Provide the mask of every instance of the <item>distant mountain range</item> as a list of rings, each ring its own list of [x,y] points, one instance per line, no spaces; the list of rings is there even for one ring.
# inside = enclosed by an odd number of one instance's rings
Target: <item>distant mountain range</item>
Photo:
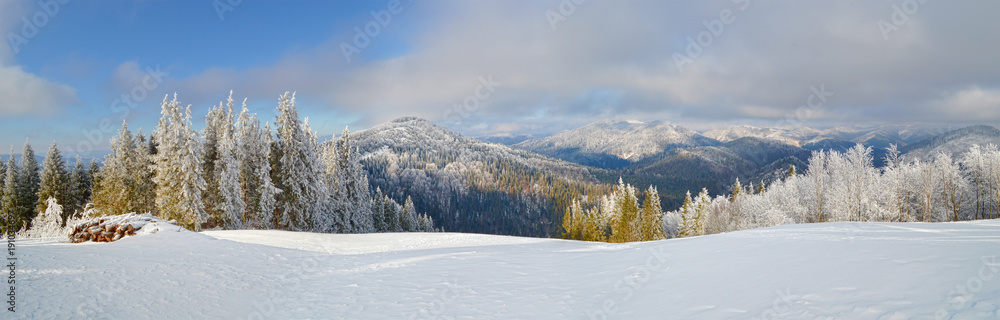
[[[579,128],[560,132],[542,139],[528,140],[514,145],[514,147],[580,164],[603,168],[620,168],[636,162],[672,149],[719,145],[719,141],[705,136],[695,131],[673,124],[661,121],[644,122],[640,121],[602,121]]]

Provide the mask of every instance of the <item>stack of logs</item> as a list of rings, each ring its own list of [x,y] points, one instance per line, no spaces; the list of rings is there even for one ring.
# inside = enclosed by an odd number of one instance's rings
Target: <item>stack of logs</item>
[[[134,236],[136,229],[129,221],[122,225],[110,223],[106,224],[104,219],[100,219],[96,221],[92,221],[75,226],[69,237],[72,243],[77,243],[89,241],[100,242],[111,242],[116,241],[126,236]]]

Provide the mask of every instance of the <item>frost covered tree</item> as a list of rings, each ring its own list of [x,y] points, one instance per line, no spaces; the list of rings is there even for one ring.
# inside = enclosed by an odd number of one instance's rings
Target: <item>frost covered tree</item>
[[[341,136],[334,144],[329,144],[324,153],[323,157],[330,183],[330,193],[333,201],[332,206],[342,225],[340,232],[357,233],[371,232],[376,229],[372,212],[368,203],[371,198],[367,176],[351,143],[349,131],[346,127]]]
[[[70,178],[68,188],[69,198],[68,202],[64,207],[64,219],[78,212],[82,212],[90,198],[90,194],[93,183],[93,179],[91,174],[91,170],[86,166],[78,154],[74,168],[70,174]]]
[[[0,199],[2,199],[4,191],[6,173],[7,169],[6,164],[2,161],[0,161]]]
[[[202,177],[206,184],[205,190],[202,194],[202,201],[209,218],[205,227],[212,228],[222,225],[225,218],[225,214],[221,212],[222,203],[219,176],[220,170],[217,170],[217,164],[219,160],[219,149],[222,132],[226,124],[226,111],[221,103],[209,109],[205,119],[206,125],[202,132],[203,142],[203,152],[201,156]]]
[[[269,160],[271,149],[270,131],[262,127],[260,121],[255,114],[251,114],[247,108],[245,99],[242,109],[238,117],[238,125],[234,139],[238,141],[236,155],[239,168],[239,181],[242,192],[242,198],[246,205],[243,220],[245,228],[263,229],[275,227],[273,224],[276,205],[276,195],[282,191],[276,187],[271,177],[271,166]]]
[[[0,214],[3,218],[0,224],[3,228],[3,234],[19,230],[21,226],[18,219],[20,212],[18,200],[18,189],[20,169],[15,159],[12,146],[11,148],[7,164],[5,166],[4,186],[0,200]]]
[[[277,149],[277,160],[273,168],[273,176],[276,186],[283,191],[278,195],[277,216],[277,227],[292,230],[323,230],[331,227],[323,222],[329,215],[319,216],[320,209],[329,196],[326,183],[323,178],[324,171],[319,160],[316,142],[312,133],[304,129],[296,108],[294,95],[287,92],[279,98],[278,115],[276,119],[277,135],[274,144]]]
[[[96,174],[92,194],[94,205],[101,215],[115,215],[134,212],[141,213],[154,211],[154,204],[155,190],[151,179],[152,173],[150,166],[150,160],[146,152],[145,146],[139,138],[142,134],[134,135],[128,130],[127,125],[124,121],[117,137],[111,139],[111,146],[112,152],[105,157],[104,167]]]
[[[156,205],[160,213],[169,219],[175,220],[181,225],[191,230],[199,231],[208,218],[202,200],[202,193],[206,186],[202,170],[202,145],[197,133],[191,127],[190,107],[182,111],[175,93],[173,100],[168,101],[166,95],[161,105],[161,117],[154,136],[158,145],[158,151],[155,158]]]
[[[660,200],[657,189],[651,185],[647,190],[645,199],[641,210],[642,214],[642,236],[641,241],[652,241],[666,238],[662,227],[662,210],[660,204]]]
[[[417,224],[416,218],[417,214],[412,200],[410,197],[407,197],[402,208],[399,212],[400,229],[404,232],[411,232],[416,230]]]
[[[948,153],[940,152],[935,155],[934,163],[938,172],[940,184],[941,194],[939,206],[941,213],[936,219],[940,221],[959,221],[962,211],[968,189],[968,183],[962,175],[959,167]]]
[[[63,237],[68,236],[70,230],[64,228],[64,220],[61,206],[55,197],[51,197],[46,200],[46,210],[42,212],[31,221],[30,228],[27,228],[23,231],[18,233],[18,237],[23,238],[40,238]]]
[[[222,119],[215,120],[215,133],[218,137],[216,148],[217,158],[214,164],[215,173],[211,175],[214,179],[216,184],[215,211],[217,215],[216,220],[223,227],[227,229],[243,229],[245,224],[244,215],[246,207],[243,196],[240,180],[240,167],[238,153],[238,141],[236,135],[234,107],[231,90]],[[221,103],[217,109],[222,109]]]
[[[50,146],[49,150],[43,163],[40,179],[40,184],[36,208],[36,212],[45,212],[49,203],[48,198],[55,198],[59,204],[66,204],[70,202],[69,186],[69,179],[64,161],[56,143],[54,141]]]
[[[635,192],[635,188],[630,185],[624,184],[620,178],[619,183],[615,190],[612,194],[612,198],[615,203],[611,212],[612,222],[613,226],[610,241],[616,243],[621,243],[637,241],[641,241],[641,220],[638,202]]]
[[[38,191],[40,183],[39,168],[34,152],[29,142],[26,141],[22,152],[20,161],[21,165],[17,174],[15,185],[15,201],[14,211],[15,223],[19,226],[24,226],[34,218],[37,213],[35,210]],[[10,156],[13,157],[13,152]]]

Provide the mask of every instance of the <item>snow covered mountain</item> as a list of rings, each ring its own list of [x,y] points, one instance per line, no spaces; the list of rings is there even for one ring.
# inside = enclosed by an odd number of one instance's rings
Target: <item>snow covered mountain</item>
[[[569,161],[586,165],[605,168],[622,166],[671,149],[715,145],[720,143],[697,132],[677,125],[661,121],[644,122],[640,121],[603,121],[594,123],[575,129],[560,132],[543,139],[525,141],[514,146],[515,147]]]
[[[848,143],[852,146],[859,143],[876,148],[884,148],[892,144],[904,146],[935,136],[936,130],[913,125],[899,125],[838,127],[823,129],[817,129],[805,127],[799,127],[791,129],[775,128],[765,128],[746,125],[737,125],[705,132],[705,136],[724,142],[730,141],[745,137],[751,137],[775,140],[792,145],[807,148],[808,144],[831,145],[836,144],[833,140]]]
[[[522,142],[536,139],[536,137],[532,135],[528,134],[503,133],[501,134],[497,134],[479,137],[477,138],[480,140],[486,142],[499,144],[511,146]]]
[[[671,150],[636,163],[626,168],[621,174],[629,181],[635,181],[637,185],[653,184],[659,188],[661,200],[667,208],[676,207],[681,204],[684,194],[688,191],[696,192],[702,188],[707,188],[711,194],[728,193],[731,185],[738,177],[744,184],[774,181],[784,176],[790,166],[795,166],[801,170],[807,167],[806,163],[811,153],[807,150],[773,140],[749,137],[745,137],[719,145]]]
[[[665,319],[997,319],[1000,315],[1000,267],[996,249],[1000,243],[1000,221],[989,220],[959,223],[834,223],[791,225],[690,238],[623,244],[446,233],[329,234],[277,231],[158,232],[106,244],[72,244],[51,240],[17,240],[16,311],[6,316],[21,319],[193,319]]]
[[[368,173],[370,183],[401,203],[410,196],[419,212],[426,212],[440,225],[449,231],[532,236],[551,236],[563,212],[563,206],[586,189],[596,187],[598,182],[587,167],[522,150],[469,138],[426,120],[417,118],[401,118],[352,134],[352,138],[362,154],[361,161]]]
[[[976,125],[945,133],[923,141],[901,148],[904,160],[914,160],[927,161],[931,159],[939,152],[943,152],[950,155],[955,160],[960,159],[961,154],[966,152],[974,145],[985,146],[989,144],[1000,145],[1000,130],[994,127],[985,125]]]
[[[821,133],[817,132],[812,136],[802,136],[811,132],[806,131],[801,131],[791,132],[786,130],[774,128],[765,128],[746,125],[737,125],[705,132],[704,136],[723,142],[727,142],[747,137],[775,140],[780,141],[786,144],[797,146],[801,146],[803,141],[819,135]]]

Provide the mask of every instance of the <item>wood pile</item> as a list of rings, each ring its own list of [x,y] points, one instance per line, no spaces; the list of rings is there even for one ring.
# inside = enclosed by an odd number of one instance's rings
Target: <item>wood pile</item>
[[[116,241],[128,236],[134,236],[138,230],[151,220],[147,218],[137,221],[122,220],[114,221],[110,221],[107,219],[101,218],[96,220],[92,220],[75,226],[69,236],[72,243],[79,243],[88,241],[99,242],[111,242]]]

